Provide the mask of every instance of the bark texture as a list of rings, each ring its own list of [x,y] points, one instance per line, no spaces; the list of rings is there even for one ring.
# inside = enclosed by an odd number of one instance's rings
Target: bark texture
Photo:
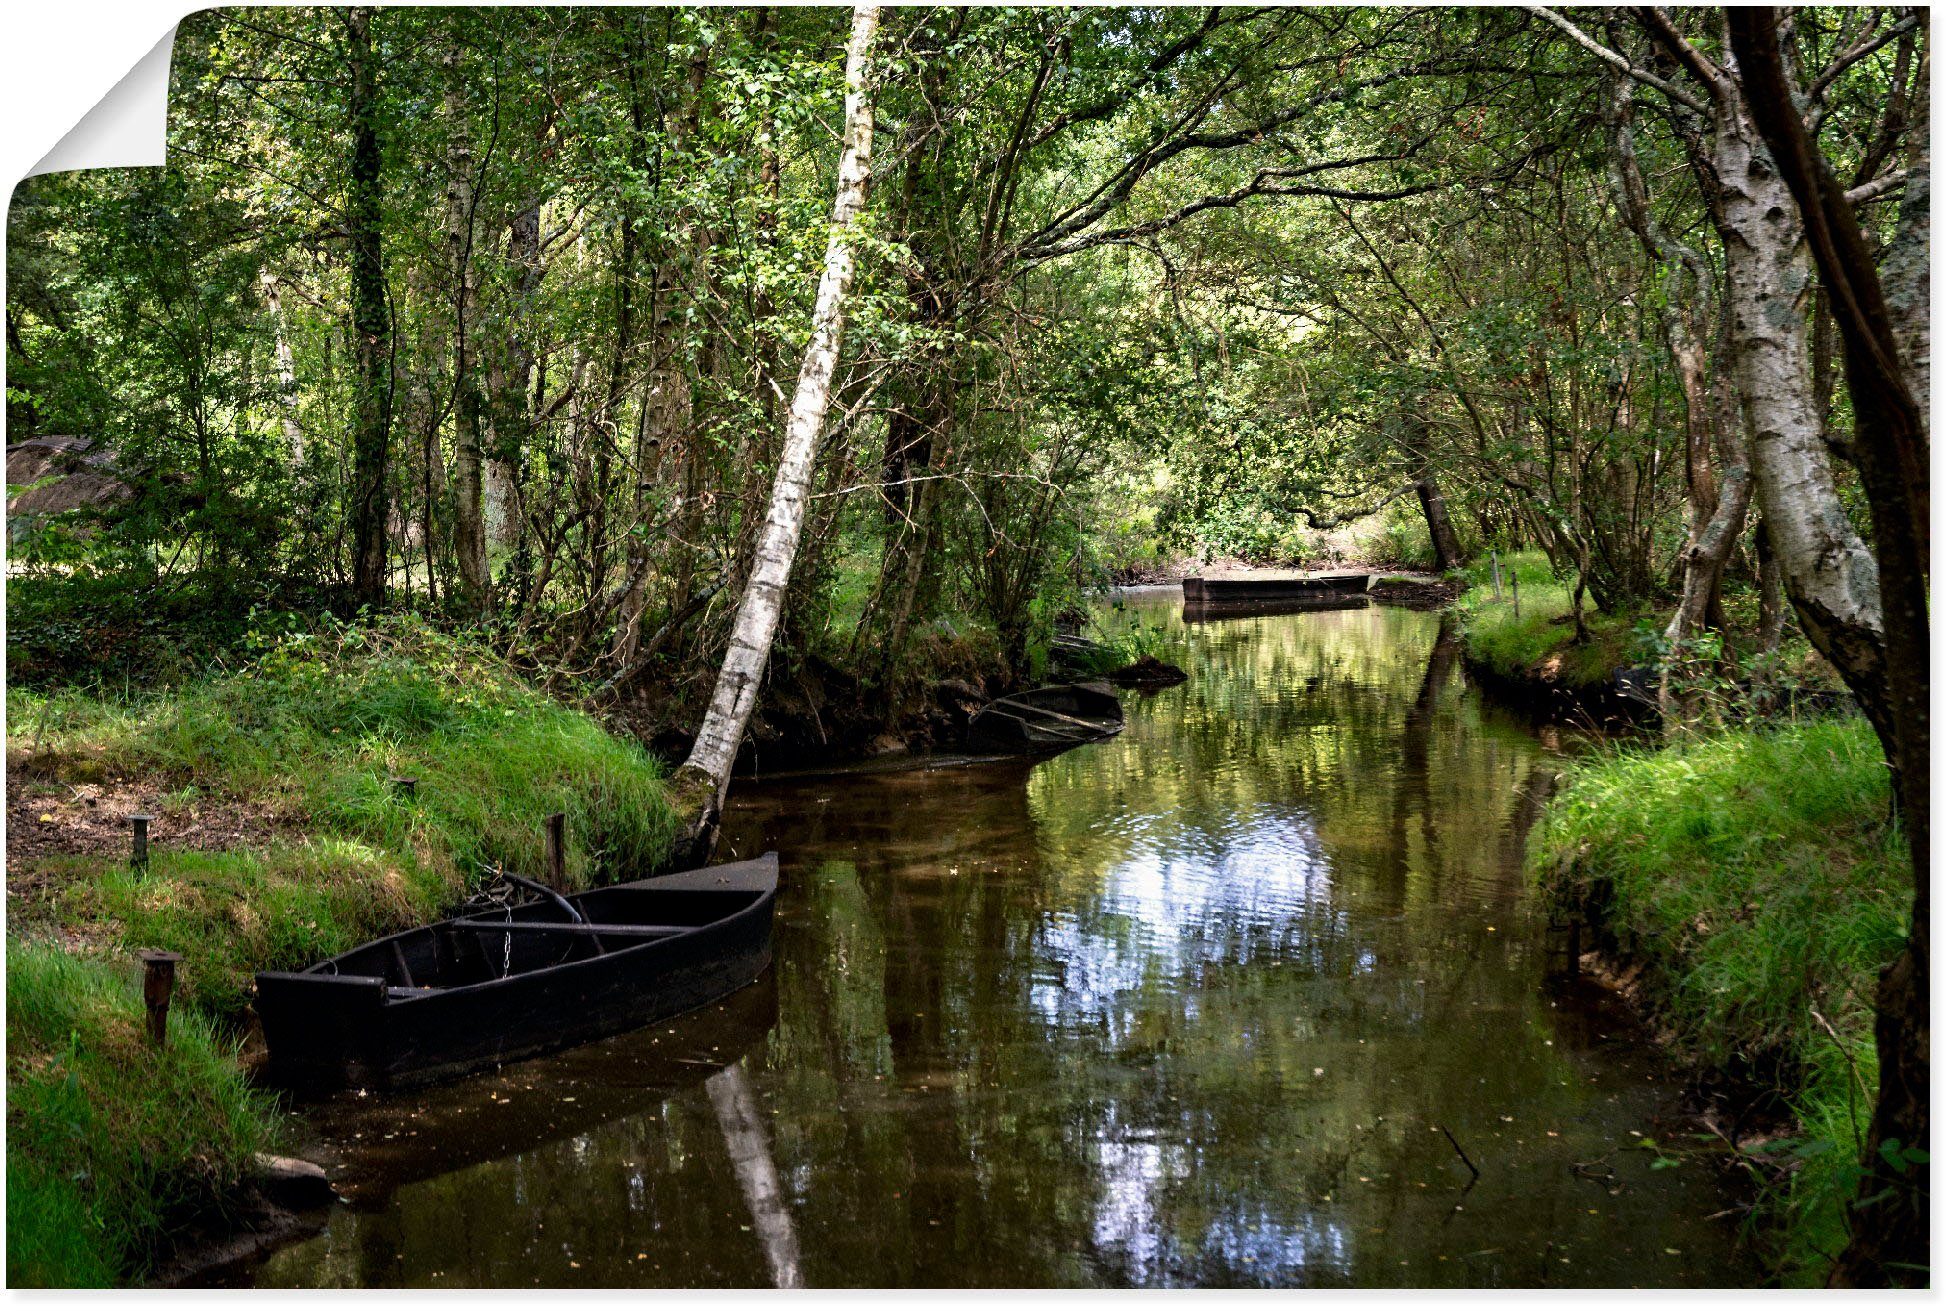
[[[827,252],[816,299],[810,340],[805,352],[788,417],[784,445],[750,577],[743,593],[712,699],[689,756],[673,781],[686,828],[675,860],[699,863],[713,847],[723,796],[763,678],[803,528],[818,443],[830,401],[831,384],[842,342],[846,299],[856,266],[852,229],[868,197],[872,140],[872,50],[880,12],[874,3],[854,6],[846,69],[845,130]]]
[[[451,281],[454,374],[453,391],[455,426],[453,477],[453,530],[460,608],[471,615],[483,612],[491,598],[483,497],[483,404],[471,342],[473,316],[474,162],[466,107],[457,70],[457,50],[449,45],[444,58],[448,84],[444,108],[449,128],[445,230]]]

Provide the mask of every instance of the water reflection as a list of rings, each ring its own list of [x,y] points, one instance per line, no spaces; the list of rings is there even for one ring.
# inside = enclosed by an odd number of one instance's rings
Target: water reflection
[[[1454,637],[1435,616],[1384,607],[1239,618],[1186,627],[1158,600],[1147,611],[1179,639],[1188,684],[1129,702],[1125,733],[1047,762],[797,780],[744,789],[725,828],[733,850],[784,852],[773,1027],[705,1086],[637,1086],[632,1107],[592,1129],[390,1188],[373,1210],[344,1208],[323,1237],[282,1253],[257,1273],[261,1283],[998,1284],[1558,1285],[1738,1283],[1755,1277],[1715,1214],[1726,1202],[1694,1166],[1656,1172],[1630,1132],[1655,1136],[1670,1099],[1625,1026],[1543,989],[1543,936],[1522,890],[1521,847],[1549,777],[1544,746],[1463,684]],[[574,1095],[539,1063],[510,1070],[540,1099]],[[335,1164],[348,1181],[368,1169],[361,1138]]]

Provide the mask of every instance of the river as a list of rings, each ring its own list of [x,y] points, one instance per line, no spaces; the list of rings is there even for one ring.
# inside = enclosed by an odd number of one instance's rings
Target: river
[[[1524,844],[1553,768],[1554,747],[1468,686],[1440,616],[1385,606],[1185,623],[1168,592],[1134,599],[1110,621],[1160,628],[1191,681],[1153,695],[1128,694],[1124,733],[1053,759],[737,783],[723,838],[729,856],[778,849],[784,874],[772,974],[703,1014],[412,1097],[339,1099],[309,1121],[345,1197],[323,1230],[246,1272],[259,1286],[746,1285],[1686,1286],[1759,1283],[1721,1185],[1702,1163],[1654,1149],[1688,1135],[1669,1076],[1639,1032],[1594,993],[1547,983],[1548,929],[1522,872]]]

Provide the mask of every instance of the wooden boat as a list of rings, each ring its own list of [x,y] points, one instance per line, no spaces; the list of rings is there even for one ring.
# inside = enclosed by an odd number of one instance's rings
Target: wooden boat
[[[1369,589],[1375,574],[1339,572],[1270,577],[1223,578],[1185,577],[1181,584],[1186,605],[1217,605],[1340,598],[1361,595]]]
[[[397,1088],[435,1080],[595,1039],[671,1016],[717,1000],[756,979],[769,963],[778,872],[775,852],[756,859],[562,896],[524,880],[514,880],[539,895],[536,900],[492,914],[463,916],[386,937],[296,973],[258,973],[256,1006],[268,1046],[270,1079],[291,1086]]]
[[[993,700],[974,715],[968,723],[968,741],[974,750],[1015,753],[1054,752],[1119,734],[1125,721],[1119,697],[1104,683],[1053,684]]]

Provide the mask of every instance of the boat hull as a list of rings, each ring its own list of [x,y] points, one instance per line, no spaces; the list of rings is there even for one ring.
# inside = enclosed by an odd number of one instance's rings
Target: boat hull
[[[268,1078],[281,1085],[322,1091],[343,1087],[392,1089],[424,1084],[622,1032],[708,1004],[756,980],[770,962],[777,873],[774,854],[757,860],[594,890],[569,898],[591,923],[671,924],[681,931],[653,939],[604,938],[605,955],[586,939],[484,932],[473,923],[454,919],[380,940],[299,973],[259,973],[256,1005],[269,1051]],[[415,989],[413,983],[457,975],[460,981]],[[493,977],[496,959],[519,967],[505,977]],[[579,953],[579,958],[547,962],[560,953]]]
[[[1008,754],[1047,754],[1113,736],[1123,728],[1124,716],[1119,699],[1105,683],[1054,684],[991,701],[968,721],[967,741],[971,750]]]

